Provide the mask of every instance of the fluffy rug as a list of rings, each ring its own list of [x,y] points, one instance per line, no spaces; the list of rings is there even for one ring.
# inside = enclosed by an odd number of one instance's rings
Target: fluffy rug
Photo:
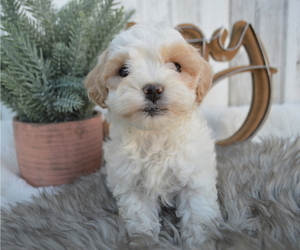
[[[211,236],[209,241],[204,244],[202,249],[273,249],[299,249],[300,239],[300,137],[289,140],[270,138],[260,143],[246,142],[226,147],[217,147],[219,177],[218,182],[219,198],[223,219],[217,230],[207,228]],[[162,229],[160,235],[160,243],[156,244],[145,236],[134,239],[128,239],[125,233],[123,221],[118,215],[117,207],[114,200],[105,185],[105,176],[103,172],[80,178],[72,184],[63,186],[56,195],[45,192],[31,202],[23,203],[10,209],[2,209],[2,249],[51,249],[55,250],[66,249],[163,249],[182,249],[179,231],[176,226],[177,221],[173,210],[165,207],[161,213],[162,223]]]

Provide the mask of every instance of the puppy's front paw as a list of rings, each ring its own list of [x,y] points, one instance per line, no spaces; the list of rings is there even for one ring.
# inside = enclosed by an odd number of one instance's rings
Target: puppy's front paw
[[[125,226],[129,237],[133,239],[144,238],[152,239],[152,241],[158,242],[158,237],[160,230],[161,225],[160,224],[157,218],[153,218],[153,220],[149,220],[149,218],[145,218],[142,222],[142,220],[138,221],[132,220],[128,220],[125,222]]]
[[[194,220],[190,220],[188,224],[187,222],[184,226],[182,223],[180,227],[181,231],[181,236],[184,248],[184,250],[194,250],[202,249],[208,242],[210,245],[209,241],[212,240],[213,234],[214,236],[214,231],[218,228],[221,222],[221,218],[217,217],[213,219],[204,223],[199,221]]]
[[[129,239],[128,244],[129,249],[135,250],[146,249],[156,249],[158,244],[159,244],[158,235],[157,238],[150,235],[139,233],[140,234],[136,234],[136,236]]]
[[[185,250],[189,250],[200,249],[201,245],[204,243],[207,238],[208,235],[204,228],[200,223],[191,222],[189,223],[181,226],[181,236],[183,244]]]

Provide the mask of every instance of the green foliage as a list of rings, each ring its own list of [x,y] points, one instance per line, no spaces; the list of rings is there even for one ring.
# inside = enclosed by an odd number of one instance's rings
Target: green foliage
[[[108,44],[111,40],[125,25],[133,12],[125,13],[123,8],[117,8],[112,0],[72,0],[60,9],[55,8],[51,0],[1,0],[2,9],[1,22],[3,34],[1,38],[1,101],[15,112],[21,121],[44,123],[49,122],[58,122],[84,119],[92,116],[94,105],[89,102],[86,92],[82,83],[86,75],[95,65],[97,56]]]

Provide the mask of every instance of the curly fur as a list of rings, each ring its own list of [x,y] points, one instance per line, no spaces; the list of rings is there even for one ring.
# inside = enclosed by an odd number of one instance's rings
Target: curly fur
[[[207,240],[205,226],[211,226],[220,214],[217,199],[216,180],[217,176],[214,143],[212,139],[206,122],[199,112],[197,108],[210,86],[212,73],[210,67],[194,48],[186,42],[179,32],[173,29],[158,29],[151,27],[136,26],[116,37],[99,59],[99,63],[87,78],[86,85],[91,98],[103,107],[108,107],[108,120],[111,125],[109,141],[104,145],[104,156],[107,163],[108,176],[107,180],[108,186],[117,200],[119,211],[125,222],[126,228],[130,237],[135,237],[141,234],[149,235],[157,241],[160,230],[159,214],[162,206],[175,207],[177,216],[180,220],[181,236],[187,247],[193,249],[198,246],[199,242]],[[152,100],[146,97],[145,89],[149,84],[153,87],[159,85],[159,98]],[[121,69],[125,70],[125,76],[119,73]]]

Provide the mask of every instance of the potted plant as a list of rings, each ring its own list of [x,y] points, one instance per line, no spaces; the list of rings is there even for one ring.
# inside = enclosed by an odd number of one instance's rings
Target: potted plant
[[[34,186],[40,186],[57,185],[70,182],[79,175],[90,173],[99,169],[101,164],[102,128],[101,114],[94,112],[94,105],[89,100],[85,89],[82,83],[86,75],[96,62],[97,56],[107,45],[114,35],[124,27],[132,12],[125,13],[123,8],[117,8],[112,0],[72,0],[59,10],[53,5],[52,0],[1,0],[2,9],[1,22],[2,27],[1,48],[1,101],[16,113],[13,123],[18,162],[21,175],[26,181]]]

